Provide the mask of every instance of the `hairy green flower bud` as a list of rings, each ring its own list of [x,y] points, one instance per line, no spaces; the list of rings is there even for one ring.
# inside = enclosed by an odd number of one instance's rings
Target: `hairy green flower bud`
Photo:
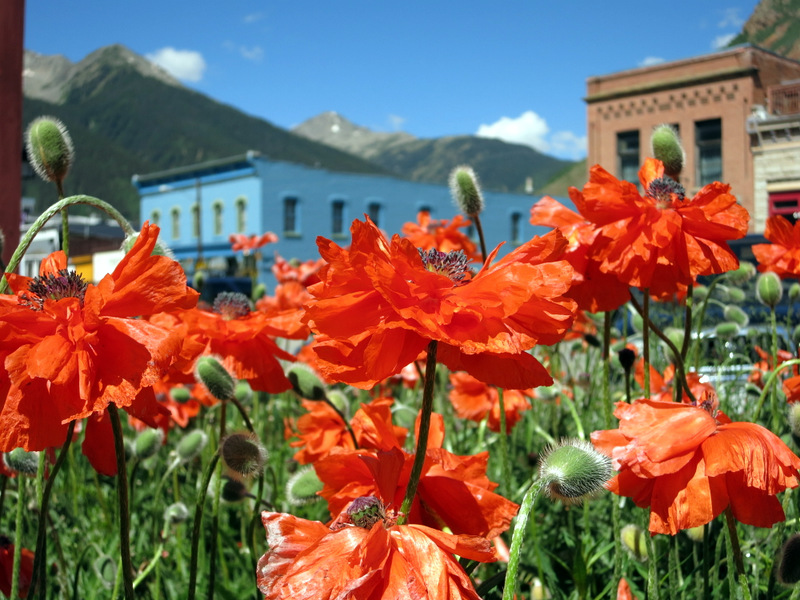
[[[26,136],[28,159],[35,171],[43,180],[61,183],[66,176],[74,160],[74,147],[70,136],[64,124],[56,118],[47,116],[37,118],[29,125]]]
[[[800,298],[800,283],[794,281],[791,285],[788,291],[788,295],[789,299],[793,302],[797,301],[798,298]],[[2,252],[2,248],[0,246],[0,252]]]
[[[248,404],[252,399],[253,395],[253,391],[249,383],[245,380],[241,380],[237,382],[236,387],[234,393],[235,398],[242,404]]]
[[[288,368],[287,377],[292,385],[294,390],[301,398],[318,401],[326,399],[326,391],[325,386],[316,373],[309,367],[302,363],[294,363]]]
[[[183,403],[188,402],[191,398],[191,392],[186,387],[182,386],[176,386],[171,388],[169,394],[171,399],[176,402]]]
[[[739,288],[729,288],[727,296],[729,302],[737,304],[741,304],[746,299],[746,295],[745,291]]]
[[[783,291],[781,279],[775,272],[765,272],[760,274],[756,282],[756,296],[759,302],[770,308],[774,309],[781,300]]]
[[[135,456],[141,459],[145,459],[155,455],[162,445],[164,438],[164,432],[160,429],[156,429],[148,428],[137,435],[134,444],[134,452]]]
[[[749,316],[743,309],[735,305],[726,305],[723,311],[724,318],[728,321],[736,323],[740,327],[745,328],[749,323]]]
[[[232,478],[225,478],[221,492],[221,496],[224,501],[230,503],[237,503],[254,496],[249,491],[243,482]]]
[[[789,405],[789,413],[788,418],[791,436],[796,446],[800,447],[800,402],[796,402]]]
[[[253,289],[251,295],[252,302],[256,302],[267,294],[267,286],[263,283],[258,283]]]
[[[198,291],[202,291],[207,281],[208,277],[208,273],[203,269],[199,269],[195,271],[192,280],[192,287]]]
[[[800,534],[792,534],[783,545],[780,551],[778,561],[778,565],[776,573],[778,580],[785,585],[793,585],[800,582]]]
[[[676,348],[681,349],[684,341],[685,333],[683,329],[675,327],[664,327],[664,333],[669,340],[674,344]]]
[[[563,440],[559,444],[546,450],[541,459],[539,470],[540,481],[546,494],[553,499],[560,500],[566,504],[576,504],[599,493],[611,477],[612,471],[610,458],[598,452],[590,443],[579,440]]]
[[[309,465],[300,469],[289,478],[286,487],[286,496],[289,503],[294,506],[301,506],[315,501],[321,498],[316,494],[323,489],[323,485],[312,466]]]
[[[196,429],[183,436],[176,448],[176,453],[180,460],[186,462],[194,458],[200,454],[208,442],[208,436],[203,430]]]
[[[736,285],[741,285],[752,279],[756,275],[757,271],[754,264],[746,261],[742,261],[737,269],[729,272],[726,275],[727,280]]]
[[[248,432],[246,433],[235,433],[224,438],[220,446],[220,453],[224,463],[234,477],[250,477],[261,472],[267,460],[267,452],[256,435]]]
[[[228,400],[234,396],[235,388],[235,381],[219,360],[211,356],[206,355],[197,359],[194,370],[196,380],[203,384],[208,390],[210,394],[219,400]]]
[[[164,519],[167,524],[176,524],[184,522],[189,518],[190,514],[188,509],[185,504],[179,502],[170,505],[164,512]]]
[[[695,527],[683,530],[689,539],[696,543],[702,543],[704,536],[704,526],[700,525]]]
[[[677,132],[671,125],[663,124],[655,128],[651,136],[651,144],[653,156],[664,164],[665,174],[677,181],[679,177],[686,159],[684,150]]]
[[[648,552],[645,532],[641,528],[634,524],[627,524],[620,531],[620,537],[624,550],[635,560],[639,562],[645,562],[648,557]]]
[[[696,302],[700,302],[706,299],[708,295],[708,287],[704,285],[696,285],[693,289],[693,297]]]
[[[165,256],[174,260],[175,256],[171,249],[165,244],[163,242],[159,236],[151,253],[152,256]],[[136,233],[126,236],[122,243],[121,249],[124,253],[128,253],[134,245],[139,236],[140,232],[134,232]]]
[[[39,452],[34,451],[28,452],[21,448],[16,448],[9,452],[4,454],[3,459],[6,466],[11,470],[23,475],[36,476],[38,471],[39,456]]]
[[[470,166],[458,166],[451,173],[449,179],[449,183],[452,196],[456,203],[465,214],[469,216],[474,216],[480,213],[484,207],[484,202],[476,175]]]
[[[739,330],[739,325],[734,322],[725,322],[718,324],[715,328],[715,333],[717,337],[722,338],[731,338],[738,334]]]

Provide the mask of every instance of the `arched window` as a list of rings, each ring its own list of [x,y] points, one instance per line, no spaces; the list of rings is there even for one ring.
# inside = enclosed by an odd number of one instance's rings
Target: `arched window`
[[[196,238],[200,236],[200,210],[197,202],[191,206],[192,222],[192,236]]]
[[[247,200],[244,196],[240,196],[235,200],[236,212],[236,231],[239,233],[244,233],[246,226],[246,216]]]
[[[171,227],[172,239],[180,239],[180,207],[173,207],[171,210]]]
[[[219,236],[223,235],[223,213],[224,205],[221,200],[217,200],[212,203],[213,219],[213,231],[215,236]]]
[[[160,227],[161,211],[157,209],[151,212],[150,221],[151,225],[155,225]]]
[[[331,231],[333,236],[342,236],[345,232],[345,222],[346,218],[345,211],[345,200],[338,198],[331,201],[332,212]]]
[[[368,202],[367,209],[367,213],[369,217],[377,227],[381,227],[382,207],[381,203],[375,200],[373,200]]]

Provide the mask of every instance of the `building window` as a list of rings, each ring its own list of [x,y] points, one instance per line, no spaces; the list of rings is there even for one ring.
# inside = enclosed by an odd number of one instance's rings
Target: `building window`
[[[769,216],[780,215],[787,219],[790,223],[794,224],[800,217],[800,191],[775,192],[769,192]]]
[[[431,206],[426,204],[418,204],[417,208],[417,212],[427,212],[430,216],[431,214],[432,217],[433,213]]]
[[[191,207],[192,221],[192,236],[196,238],[200,236],[200,210],[198,204],[194,203]]]
[[[515,212],[510,215],[510,241],[515,244],[519,244],[521,240],[521,230],[522,216],[520,212]]]
[[[180,208],[175,207],[171,209],[171,229],[172,239],[180,239]]]
[[[285,197],[283,201],[283,230],[287,233],[299,233],[298,218],[298,198],[293,196]]]
[[[638,130],[633,131],[617,132],[617,169],[619,179],[638,184],[638,173],[640,166],[640,134]]]
[[[341,199],[336,199],[331,202],[332,212],[332,225],[331,229],[333,235],[344,235],[345,211],[345,201]]]
[[[215,236],[219,236],[223,234],[223,211],[224,205],[221,200],[218,200],[213,203],[212,207],[213,211],[213,230]]]
[[[370,201],[367,206],[367,213],[370,219],[377,227],[381,227],[381,216],[382,208],[380,203],[375,201]]]
[[[236,232],[241,233],[245,232],[246,224],[246,215],[247,199],[241,196],[236,199],[235,203],[236,211]]]
[[[151,225],[155,225],[160,227],[161,211],[156,209],[151,212],[150,221]]]
[[[696,166],[696,186],[701,187],[714,182],[722,180],[722,137],[721,118],[699,121],[695,122]]]

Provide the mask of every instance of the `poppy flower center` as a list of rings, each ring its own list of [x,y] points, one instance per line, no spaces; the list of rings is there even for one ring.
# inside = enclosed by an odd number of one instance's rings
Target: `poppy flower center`
[[[49,273],[35,277],[28,286],[28,293],[21,294],[21,303],[36,311],[42,310],[46,299],[58,300],[71,297],[78,298],[82,307],[88,283],[77,272],[63,269],[55,273]]]
[[[426,252],[422,249],[418,248],[421,257],[424,265],[427,270],[447,277],[455,283],[460,283],[465,276],[467,268],[467,258],[463,250],[456,250],[446,253],[433,248]]]
[[[685,198],[685,189],[680,183],[669,177],[661,177],[651,181],[647,188],[647,195],[655,200],[659,208],[664,208],[670,204],[674,198],[682,202]]]
[[[224,320],[233,320],[240,317],[244,317],[250,314],[251,310],[250,300],[244,294],[236,292],[222,292],[216,296],[213,305],[213,310],[222,316]]]
[[[374,496],[362,496],[352,501],[347,507],[346,512],[352,523],[357,526],[366,529],[371,529],[374,524],[381,521],[386,521],[387,515],[383,504],[380,499]]]

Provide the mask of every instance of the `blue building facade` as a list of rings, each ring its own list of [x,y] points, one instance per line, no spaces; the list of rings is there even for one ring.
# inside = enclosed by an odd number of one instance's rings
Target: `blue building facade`
[[[252,235],[273,231],[280,240],[263,248],[259,267],[259,280],[272,288],[274,281],[270,270],[275,252],[287,259],[305,260],[319,258],[316,236],[328,237],[344,247],[350,243],[350,223],[366,214],[389,236],[401,232],[404,222],[415,222],[418,211],[429,210],[433,219],[452,219],[458,212],[447,186],[406,181],[387,176],[335,172],[266,159],[255,153],[134,177],[133,182],[140,194],[140,219],[160,225],[162,241],[169,246],[191,277],[200,259],[210,275],[235,275],[242,255],[231,250],[229,235],[236,233]],[[529,209],[538,198],[530,195],[493,192],[484,192],[486,208],[481,217],[486,243],[490,250],[504,240],[501,256],[533,236],[545,234],[549,229],[529,225]]]

